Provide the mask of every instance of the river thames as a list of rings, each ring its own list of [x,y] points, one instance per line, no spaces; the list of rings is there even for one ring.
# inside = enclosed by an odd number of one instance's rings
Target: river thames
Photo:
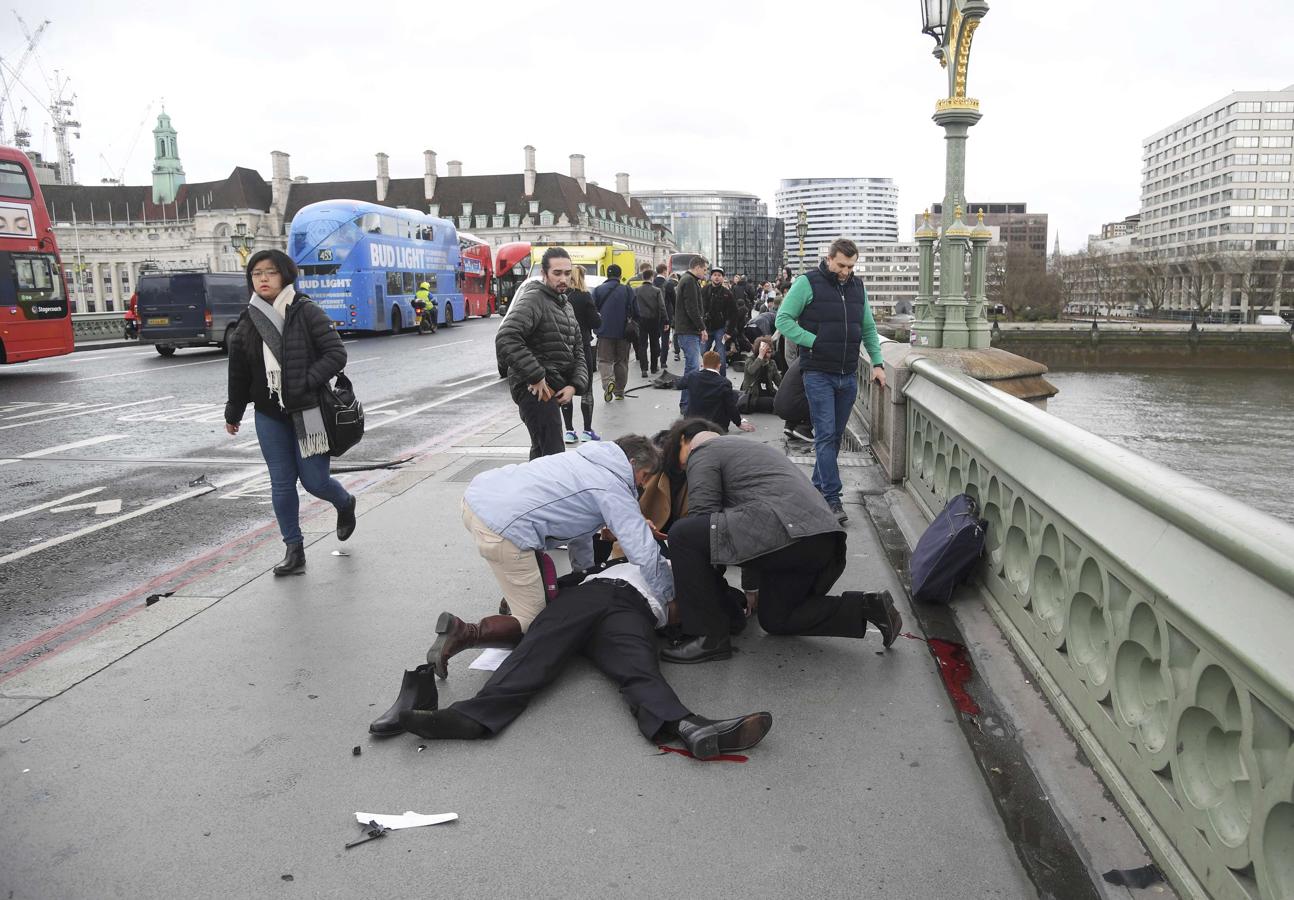
[[[1294,373],[1280,371],[1150,370],[1117,372],[1052,371],[1046,376],[1061,392],[1049,402],[1047,411],[1155,462],[1175,470],[1293,525],[1294,519]]]

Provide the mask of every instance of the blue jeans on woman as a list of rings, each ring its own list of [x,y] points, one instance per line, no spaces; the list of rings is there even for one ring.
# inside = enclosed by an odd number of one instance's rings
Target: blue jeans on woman
[[[858,390],[857,374],[839,374],[810,369],[803,372],[802,380],[814,430],[815,459],[812,482],[829,504],[838,504],[841,500],[842,484],[838,467],[838,454]]]
[[[303,542],[299,519],[298,479],[310,494],[327,501],[340,511],[349,504],[351,496],[338,481],[330,477],[330,458],[326,453],[302,458],[292,422],[279,420],[258,411],[255,415],[257,438],[270,475],[272,504],[284,543],[289,545]]]

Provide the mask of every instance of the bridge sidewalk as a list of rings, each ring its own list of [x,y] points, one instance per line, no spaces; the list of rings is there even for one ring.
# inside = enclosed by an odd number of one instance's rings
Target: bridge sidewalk
[[[320,897],[438,894],[445,897],[786,896],[905,898],[1035,896],[958,725],[932,659],[922,644],[904,639],[884,653],[878,639],[774,638],[750,625],[730,662],[665,669],[684,702],[705,715],[771,710],[775,728],[745,763],[700,763],[658,751],[640,737],[614,687],[581,660],[499,738],[477,744],[370,738],[366,724],[391,703],[402,671],[421,662],[441,608],[476,617],[493,612],[499,594],[459,520],[458,504],[470,475],[484,467],[524,458],[525,435],[511,410],[482,431],[392,477],[348,476],[362,489],[358,533],[343,546],[331,534],[332,510],[318,510],[307,520],[309,569],[304,577],[277,580],[267,571],[282,551],[273,535],[235,563],[162,599],[113,632],[0,682],[0,803],[0,897],[260,897],[282,889]],[[850,559],[842,585],[903,593],[861,503],[849,503]],[[664,428],[675,416],[677,395],[646,390],[636,399],[597,408],[602,436]],[[399,832],[348,851],[358,812],[457,812],[457,823]],[[454,659],[441,704],[473,694],[488,674],[467,669],[472,653]],[[762,415],[751,440],[782,442],[778,420]],[[856,488],[871,473],[861,465],[844,471]]]

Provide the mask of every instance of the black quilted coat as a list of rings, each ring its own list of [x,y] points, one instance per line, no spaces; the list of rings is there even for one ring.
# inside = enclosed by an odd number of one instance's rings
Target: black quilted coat
[[[256,410],[281,420],[287,418],[285,413],[318,405],[318,389],[345,367],[347,352],[328,315],[305,295],[298,293],[286,310],[282,361],[284,394],[282,407],[269,393],[265,373],[261,338],[247,311],[243,312],[229,345],[228,396],[225,413],[226,423],[240,424],[248,402],[254,403]]]
[[[521,398],[527,386],[544,379],[555,392],[572,385],[578,395],[586,393],[589,383],[589,374],[583,350],[583,342],[579,324],[566,295],[557,294],[541,281],[529,281],[518,292],[496,334],[496,354],[501,372],[505,369],[514,399]]]

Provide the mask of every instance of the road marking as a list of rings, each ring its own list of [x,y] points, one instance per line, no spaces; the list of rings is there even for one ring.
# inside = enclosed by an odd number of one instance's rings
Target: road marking
[[[474,342],[474,339],[468,339],[441,344],[437,344],[425,347],[419,348],[421,350],[432,350],[441,349],[457,345],[465,344]]]
[[[381,359],[381,357],[371,357],[358,360],[348,360],[346,366],[351,367],[372,361]]]
[[[442,386],[449,387],[453,387],[483,378],[491,376],[497,376],[497,372],[486,372],[453,382],[447,383]]]
[[[366,431],[371,431],[424,411],[441,406],[452,401],[469,395],[485,388],[492,387],[496,383],[491,381],[449,396],[433,402],[410,410],[392,417],[366,426]]]
[[[105,435],[53,447],[21,455],[16,457],[0,458],[0,465],[12,464],[24,460],[47,456],[67,450],[71,450],[126,438],[128,435]]]
[[[71,402],[53,403],[48,408],[35,410],[17,415],[5,416],[3,420],[8,421],[46,415],[53,413],[63,413],[78,410],[91,411],[95,408],[101,407],[108,404],[102,403],[88,404]]]
[[[57,383],[64,384],[91,381],[123,376],[133,374],[153,374],[170,371],[177,368],[218,363],[228,363],[223,357],[217,359],[155,367],[149,369],[129,370],[121,372],[75,379],[65,380]]]
[[[98,493],[106,489],[105,487],[96,487],[18,511],[0,515],[0,522],[17,518],[75,500]]]
[[[378,410],[384,407],[393,405],[404,401],[407,398],[399,398],[399,399],[384,401],[380,403],[370,405],[366,404],[363,406],[366,413]]]
[[[174,399],[173,394],[161,397],[101,408],[89,409],[48,417],[35,422],[25,422],[7,425],[0,425],[0,430],[39,424],[88,414],[96,412],[104,412],[133,407]],[[13,420],[19,416],[7,417]]]
[[[98,523],[84,527],[68,534],[56,537],[0,557],[0,566],[4,565],[105,529],[120,523],[135,519],[191,498],[243,481],[262,476],[264,472],[263,467],[258,467],[252,471],[245,470],[233,477],[161,500],[129,513]]]
[[[349,340],[343,340],[343,344],[352,344],[357,342],[357,339],[353,339]]]
[[[123,501],[119,499],[111,499],[109,500],[99,501],[56,507],[50,510],[54,512],[65,512],[86,509],[92,509],[95,515],[115,514],[121,511]]]

